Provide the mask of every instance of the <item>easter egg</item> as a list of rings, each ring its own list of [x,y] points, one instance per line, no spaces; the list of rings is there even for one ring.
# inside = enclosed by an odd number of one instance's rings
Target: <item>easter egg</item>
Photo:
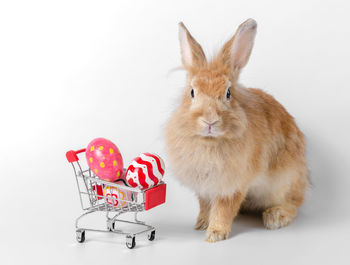
[[[155,154],[148,153],[144,153],[133,159],[128,168],[126,174],[126,179],[128,183],[131,187],[137,187],[141,189],[148,188],[157,185],[163,177],[165,168],[163,160],[159,156]]]
[[[116,187],[106,186],[103,191],[104,196],[107,203],[116,207],[121,207],[125,205],[126,205],[126,195],[124,191]]]
[[[118,185],[118,187],[107,185],[106,184],[103,190],[103,194],[106,202],[111,205],[118,208],[120,207],[127,206],[130,202],[134,201],[134,199],[136,195],[132,192],[123,188],[128,186],[125,180],[125,176],[113,182]]]
[[[92,172],[101,179],[107,181],[114,181],[122,176],[123,170],[123,160],[118,148],[115,144],[108,140],[103,138],[97,138],[90,142],[86,149],[86,157],[88,165]]]

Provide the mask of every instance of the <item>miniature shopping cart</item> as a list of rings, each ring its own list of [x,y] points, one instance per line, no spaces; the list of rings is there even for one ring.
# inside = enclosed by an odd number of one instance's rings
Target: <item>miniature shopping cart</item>
[[[152,242],[155,238],[155,228],[137,219],[137,213],[151,209],[165,202],[166,194],[166,184],[162,181],[156,186],[142,190],[113,182],[108,182],[100,179],[89,169],[83,169],[82,165],[79,161],[78,154],[85,152],[85,148],[77,151],[67,151],[66,156],[67,160],[72,164],[75,175],[82,208],[84,213],[77,218],[75,223],[76,229],[76,240],[81,243],[85,241],[85,231],[104,232],[119,234],[126,236],[126,246],[131,249],[136,245],[135,237],[140,234],[144,233],[148,233],[148,239]],[[79,221],[84,217],[95,212],[104,212],[106,215],[106,229],[95,229],[79,226]],[[141,227],[144,229],[132,232],[120,229],[118,225],[123,223],[130,224],[132,228]],[[123,220],[118,218],[121,214],[129,212],[134,213],[134,221]],[[114,189],[118,190],[123,196],[116,197],[112,192],[107,192]]]

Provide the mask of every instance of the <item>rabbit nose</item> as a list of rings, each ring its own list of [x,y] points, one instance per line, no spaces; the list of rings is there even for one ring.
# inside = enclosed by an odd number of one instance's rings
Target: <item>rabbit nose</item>
[[[210,121],[210,122],[205,120],[201,120],[210,127],[218,123],[219,121],[220,120]]]

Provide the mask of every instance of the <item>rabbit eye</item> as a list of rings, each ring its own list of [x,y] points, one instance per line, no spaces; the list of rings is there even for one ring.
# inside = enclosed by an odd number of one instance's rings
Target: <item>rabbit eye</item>
[[[231,93],[230,88],[228,88],[226,94],[226,98],[228,101],[231,97]]]
[[[194,90],[192,88],[191,90],[190,94],[191,92],[191,97],[194,98]]]

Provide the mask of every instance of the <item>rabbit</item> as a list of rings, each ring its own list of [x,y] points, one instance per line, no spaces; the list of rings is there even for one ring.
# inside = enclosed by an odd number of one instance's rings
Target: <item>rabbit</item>
[[[263,226],[267,229],[277,229],[288,225],[297,215],[298,208],[303,202],[309,182],[309,175],[305,155],[305,138],[292,117],[281,104],[270,95],[260,89],[246,88],[238,83],[240,71],[247,63],[252,50],[257,29],[256,20],[248,19],[238,27],[234,35],[211,60],[207,59],[199,43],[195,40],[182,22],[179,23],[179,36],[182,64],[187,73],[187,82],[178,108],[174,110],[165,127],[166,148],[171,168],[179,181],[194,191],[199,201],[200,210],[195,226],[196,230],[206,230],[206,241],[213,242],[227,239],[234,219],[240,211],[252,211],[262,213]]]

